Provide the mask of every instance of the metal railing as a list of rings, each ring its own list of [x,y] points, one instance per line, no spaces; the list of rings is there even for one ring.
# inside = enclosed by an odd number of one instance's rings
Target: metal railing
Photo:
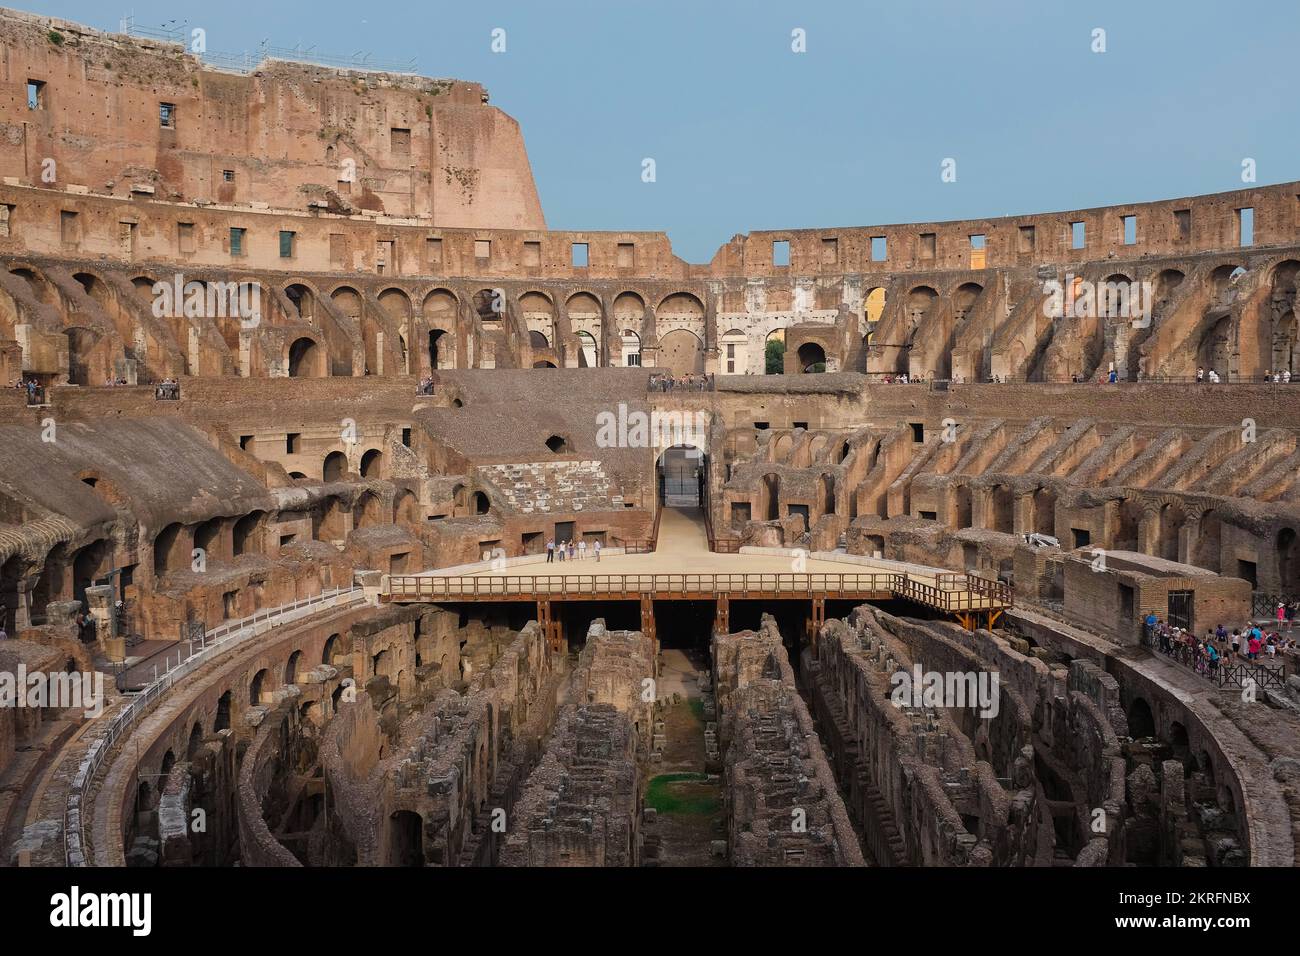
[[[1276,609],[1278,604],[1289,605],[1296,602],[1300,599],[1293,595],[1289,596],[1283,594],[1254,591],[1252,595],[1252,603],[1251,612],[1252,618],[1266,618],[1272,621],[1276,622]]]
[[[83,756],[68,793],[65,810],[64,831],[65,863],[70,866],[86,866],[83,812],[91,783],[116,744],[140,722],[176,682],[187,676],[218,653],[236,647],[269,629],[299,620],[319,609],[350,604],[364,597],[364,590],[358,587],[341,588],[256,613],[246,618],[225,624],[207,633],[200,649],[173,667],[135,696],[114,717],[106,732],[91,744]]]

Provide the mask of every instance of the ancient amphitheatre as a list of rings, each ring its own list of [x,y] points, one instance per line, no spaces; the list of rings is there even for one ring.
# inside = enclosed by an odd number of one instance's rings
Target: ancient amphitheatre
[[[1291,630],[1274,607],[1300,596],[1300,183],[1008,218],[741,233],[702,265],[676,257],[665,233],[548,231],[519,126],[477,83],[271,60],[245,71],[214,67],[174,44],[0,10],[0,386],[0,673],[105,675],[101,714],[76,706],[0,707],[0,862],[9,867],[695,866],[1294,867],[1300,835],[1300,687]],[[1260,623],[1281,638],[1255,660],[1218,640],[1215,664],[1143,626],[1149,614],[1196,637]],[[899,675],[938,674],[947,696],[896,699]],[[601,431],[602,419],[657,415],[682,427]]]

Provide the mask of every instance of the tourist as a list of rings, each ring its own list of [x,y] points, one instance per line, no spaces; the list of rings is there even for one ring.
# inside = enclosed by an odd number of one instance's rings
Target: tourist
[[[1231,643],[1234,657],[1239,656],[1240,652],[1241,635],[1239,630],[1234,629],[1231,638]]]
[[[546,563],[554,563],[555,555],[555,543],[554,539],[549,539],[546,544]]]
[[[575,541],[571,540],[568,543],[568,560],[575,560],[576,548]]]
[[[1249,660],[1254,661],[1258,660],[1259,654],[1261,649],[1262,643],[1258,629],[1253,629],[1250,634],[1248,645],[1248,651],[1247,656]]]
[[[1287,618],[1286,605],[1282,602],[1278,602],[1276,609],[1276,619],[1279,629],[1284,628],[1287,623]]]
[[[566,552],[566,543],[562,540],[558,546],[558,562],[565,562]]]
[[[1150,612],[1146,617],[1144,622],[1145,630],[1146,643],[1150,645],[1154,643],[1155,632],[1159,619],[1154,612]]]
[[[1196,374],[1196,381],[1198,384],[1203,382],[1205,377],[1205,371],[1203,367],[1198,367]]]
[[[600,560],[602,547],[600,540],[598,538],[593,544],[593,549],[595,561],[599,564]]]
[[[578,556],[579,560],[586,560],[587,544],[584,538],[578,545]]]
[[[1209,676],[1213,679],[1217,671],[1220,656],[1217,649],[1212,641],[1206,641],[1206,652]]]

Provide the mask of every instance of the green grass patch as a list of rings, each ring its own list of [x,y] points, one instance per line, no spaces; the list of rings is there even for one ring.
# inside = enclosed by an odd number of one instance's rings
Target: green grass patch
[[[650,781],[646,794],[646,806],[654,808],[657,813],[699,816],[715,816],[720,810],[720,800],[711,786],[706,790],[707,775],[699,773],[671,773],[658,776]]]
[[[704,707],[704,703],[702,698],[692,698],[689,702],[690,711],[697,721],[703,723]]]

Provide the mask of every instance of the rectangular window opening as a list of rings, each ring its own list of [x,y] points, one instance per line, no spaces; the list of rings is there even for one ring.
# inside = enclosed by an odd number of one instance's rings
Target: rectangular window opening
[[[1236,210],[1238,245],[1244,247],[1253,245],[1254,239],[1254,207],[1244,207]]]
[[[883,262],[887,260],[888,256],[888,242],[887,237],[881,236],[874,236],[870,238],[871,261],[876,262]]]
[[[775,266],[790,266],[790,244],[788,240],[774,240],[772,243],[772,264]]]
[[[1070,222],[1071,234],[1071,245],[1072,249],[1084,249],[1086,246],[1086,223],[1082,221]]]
[[[578,268],[584,268],[588,266],[588,259],[589,251],[587,243],[582,243],[576,242],[571,244],[571,262],[573,267]]]
[[[1137,217],[1134,215],[1127,215],[1122,217],[1123,231],[1123,245],[1134,245],[1137,241]]]

